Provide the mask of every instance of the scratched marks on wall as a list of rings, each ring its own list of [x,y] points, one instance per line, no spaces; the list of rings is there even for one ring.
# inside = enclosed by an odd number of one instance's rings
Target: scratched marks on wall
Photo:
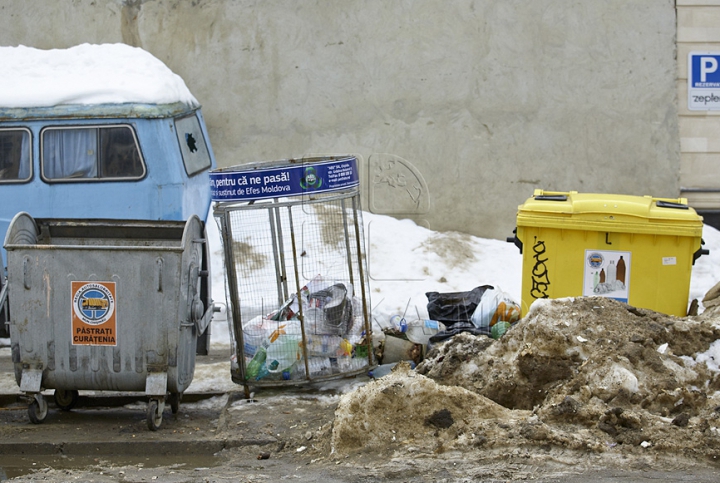
[[[370,209],[373,213],[394,215],[401,214],[426,214],[429,210],[429,193],[427,185],[420,171],[409,161],[397,156],[389,154],[374,154],[369,157],[369,193]]]

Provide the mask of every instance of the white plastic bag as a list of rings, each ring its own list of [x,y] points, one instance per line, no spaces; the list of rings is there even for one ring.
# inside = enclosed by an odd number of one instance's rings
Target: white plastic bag
[[[270,343],[266,350],[266,363],[268,372],[273,373],[281,373],[287,371],[291,371],[292,367],[301,357],[301,351],[300,344],[302,340],[302,335],[299,321],[295,320],[291,320],[284,324],[281,324],[275,332],[270,337]]]
[[[514,301],[510,295],[504,292],[499,287],[495,287],[485,291],[482,295],[480,302],[473,313],[471,321],[476,328],[489,330],[498,322],[507,322],[511,324],[520,319],[520,306]]]

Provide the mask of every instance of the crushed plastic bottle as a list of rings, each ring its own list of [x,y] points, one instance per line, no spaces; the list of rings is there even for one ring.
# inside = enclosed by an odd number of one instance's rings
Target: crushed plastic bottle
[[[316,357],[308,360],[308,363],[311,376],[316,376],[325,375],[330,373],[331,366],[330,357]]]
[[[311,377],[329,375],[331,372],[331,363],[329,357],[312,357],[308,359],[308,366]],[[294,370],[291,372],[290,379],[306,379],[305,365],[303,361],[299,360],[294,367]]]
[[[433,320],[422,320],[418,319],[407,324],[406,335],[408,339],[413,343],[427,345],[431,336],[436,334],[445,330],[446,328],[443,323]]]

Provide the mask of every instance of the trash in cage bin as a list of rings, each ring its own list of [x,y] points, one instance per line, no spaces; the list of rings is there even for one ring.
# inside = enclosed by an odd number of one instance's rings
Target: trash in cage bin
[[[356,157],[348,156],[293,159],[214,170],[210,175],[215,217],[220,229],[225,262],[230,331],[233,341],[231,376],[236,383],[246,385],[275,385],[308,383],[316,379],[351,376],[365,372],[374,365],[369,307],[369,293],[365,263],[362,212],[360,207],[359,180]]]
[[[344,284],[336,283],[325,289],[316,292],[310,295],[310,305],[317,304],[313,314],[315,318],[314,322],[316,331],[320,333],[332,333],[338,335],[344,334],[347,330],[352,314],[352,303],[348,303],[347,296],[347,290]]]

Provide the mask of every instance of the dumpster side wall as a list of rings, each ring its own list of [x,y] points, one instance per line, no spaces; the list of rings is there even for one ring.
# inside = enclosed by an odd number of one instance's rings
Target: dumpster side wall
[[[357,153],[364,164],[364,206],[377,213],[409,218],[437,230],[455,230],[504,239],[514,228],[516,208],[535,188],[678,196],[679,151],[675,5],[673,0],[600,1],[467,0],[451,2],[421,0],[346,2],[310,2],[205,0],[197,3],[178,0],[48,2],[44,0],[6,0],[0,18],[0,44],[56,48],[84,43],[123,42],[147,49],[181,76],[202,105],[220,167],[311,154]]]
[[[149,372],[168,372],[168,391],[181,393],[191,382],[194,369],[195,335],[187,317],[188,269],[191,258],[197,259],[198,255],[191,253],[196,247],[158,251],[152,248],[130,251],[94,247],[62,248],[29,246],[8,251],[8,271],[14,317],[10,326],[18,384],[24,367],[43,369],[43,388],[132,391],[144,391]],[[98,330],[91,324],[76,323],[73,315],[79,296],[73,282],[83,285],[89,283],[113,286],[114,294],[109,304],[115,316],[109,330]]]
[[[536,299],[587,296],[610,296],[634,306],[678,316],[687,315],[690,280],[694,254],[701,246],[700,236],[639,234],[619,231],[565,230],[540,226],[518,226],[518,237],[523,243],[523,274],[521,294],[523,317]],[[616,263],[622,255],[626,266],[623,278],[624,286],[613,292],[602,290],[611,275],[604,271],[608,266],[605,259],[612,259]],[[592,264],[593,256],[599,257],[595,269]]]

